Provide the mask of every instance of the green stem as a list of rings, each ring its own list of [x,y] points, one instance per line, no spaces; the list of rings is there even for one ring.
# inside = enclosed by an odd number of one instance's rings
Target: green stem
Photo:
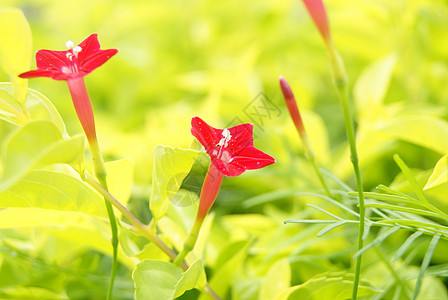
[[[86,171],[82,176],[84,181],[85,181],[97,191],[111,204],[117,208],[129,222],[133,225],[134,229],[140,232],[146,238],[153,243],[167,255],[170,259],[174,260],[177,258],[176,253],[163,242],[158,236],[154,234],[149,230],[149,226],[142,223],[116,199],[98,182]],[[207,283],[203,290],[213,298],[217,300],[222,300],[213,290]],[[180,264],[180,266],[185,272],[189,267],[183,260]]]
[[[346,129],[346,133],[349,143],[351,155],[351,160],[355,175],[359,197],[359,214],[360,216],[357,251],[363,248],[363,240],[365,221],[365,211],[363,187],[359,166],[356,144],[356,138],[351,109],[349,99],[347,83],[347,77],[342,59],[337,52],[334,45],[331,41],[326,44],[329,55],[332,72],[339,98],[341,102],[344,116],[344,120]],[[357,299],[358,288],[359,284],[361,269],[362,255],[359,255],[356,260],[355,275],[352,296],[353,300]]]
[[[110,278],[109,286],[106,298],[107,300],[111,299],[114,283],[115,278],[118,266],[118,261],[117,257],[118,253],[118,234],[117,221],[111,204],[105,197],[105,204],[107,211],[110,223],[112,236],[111,242],[113,249],[113,257]],[[108,187],[106,177],[106,172],[104,163],[98,144],[97,139],[89,139],[89,145],[91,150],[95,173],[102,187],[108,192]]]
[[[195,222],[192,228],[188,237],[185,241],[182,250],[176,258],[173,263],[178,266],[185,258],[188,253],[192,251],[196,243],[203,221],[203,219],[200,219],[196,218]]]
[[[179,265],[179,263],[183,261],[186,255],[193,250],[199,235],[202,224],[206,216],[214,202],[219,192],[223,178],[223,175],[211,162],[202,186],[201,191],[198,210],[194,224],[190,231],[189,235],[185,241],[182,249],[180,253],[176,259],[175,258],[174,264]]]
[[[363,248],[363,239],[365,223],[365,208],[364,201],[363,186],[360,172],[359,167],[357,151],[356,146],[356,140],[355,136],[354,127],[351,115],[348,98],[346,85],[338,87],[340,97],[342,101],[346,129],[349,142],[350,146],[351,156],[351,160],[354,170],[357,184],[357,188],[359,195],[359,212],[360,216],[357,251]],[[362,255],[357,256],[354,283],[352,297],[352,299],[357,299],[357,295],[360,276],[361,271]]]
[[[307,158],[311,164],[318,178],[326,193],[329,198],[333,198],[333,196],[318,166],[317,162],[315,158],[314,152],[313,151],[312,155],[307,155]]]

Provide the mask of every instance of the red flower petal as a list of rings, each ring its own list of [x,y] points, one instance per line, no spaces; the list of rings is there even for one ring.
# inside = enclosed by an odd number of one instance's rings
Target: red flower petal
[[[243,166],[247,170],[258,169],[275,163],[275,159],[254,147],[246,147],[236,156],[233,159],[230,164],[234,165]]]
[[[33,70],[20,74],[19,77],[22,78],[30,78],[43,77],[47,77],[52,78],[56,80],[66,80],[67,78],[68,77],[64,74],[62,74],[58,71],[48,70]]]
[[[82,42],[78,45],[82,49],[80,53],[79,51],[78,57],[78,61],[83,61],[89,57],[96,54],[100,49],[100,45],[97,36],[97,34],[92,34]]]
[[[67,66],[67,56],[68,51],[61,51],[43,50],[39,50],[36,54],[36,64],[38,69],[53,69],[60,72],[62,68],[62,67]]]
[[[211,152],[217,145],[221,138],[221,134],[223,130],[217,129],[210,126],[204,121],[198,117],[193,117],[191,123],[192,128],[191,131],[192,135],[198,139],[198,140],[204,147],[209,154],[211,154]]]
[[[102,65],[114,55],[119,51],[116,49],[109,49],[107,50],[99,50],[94,54],[88,57],[83,61],[81,61],[81,59],[80,55],[83,51],[80,52],[78,57],[81,68],[85,73],[89,73],[91,72]]]
[[[237,155],[240,151],[246,147],[253,146],[253,125],[249,123],[245,123],[232,127],[228,129],[232,137],[232,138],[229,142],[227,149],[232,151],[234,155]]]

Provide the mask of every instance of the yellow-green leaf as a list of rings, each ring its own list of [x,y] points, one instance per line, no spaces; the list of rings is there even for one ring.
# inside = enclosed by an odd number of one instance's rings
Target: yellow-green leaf
[[[50,100],[40,93],[29,88],[22,106],[14,99],[13,90],[13,85],[9,83],[0,83],[0,119],[2,119],[13,124],[22,125],[31,120],[47,120],[53,122],[65,136],[67,135],[65,125],[59,113]],[[26,110],[26,115],[22,112],[22,108]]]
[[[284,290],[290,286],[291,277],[291,273],[290,264],[286,258],[278,261],[271,267],[263,279],[263,282],[261,286],[259,300],[269,300],[273,299],[280,294],[280,292]]]
[[[165,213],[168,203],[174,196],[181,186],[184,179],[190,170],[197,157],[201,154],[201,152],[193,149],[175,148],[167,146],[159,145],[154,149],[154,166],[153,173],[152,190],[150,202],[150,208],[155,221],[159,220]]]
[[[0,190],[5,189],[23,176],[32,169],[55,163],[74,163],[79,164],[83,162],[84,140],[84,136],[79,136],[65,140],[58,128],[52,122],[40,120],[42,121],[32,121],[10,134],[8,139],[4,142],[3,157],[3,175],[0,182]]]
[[[24,15],[19,9],[10,8],[0,9],[0,62],[2,67],[11,78],[14,85],[14,94],[17,101],[23,102],[26,93],[27,85],[27,80],[16,77],[21,73],[29,70],[30,66],[32,51],[32,39],[30,27]]]
[[[131,195],[131,190],[133,182],[134,160],[131,158],[127,158],[123,159],[109,162],[106,163],[107,179],[109,191],[121,204],[126,205],[128,202]]]
[[[424,190],[426,190],[435,187],[444,183],[448,182],[448,154],[442,157],[437,163],[435,167],[433,172],[427,182],[424,188]]]
[[[144,260],[138,264],[134,271],[132,276],[134,281],[135,289],[135,300],[170,300],[174,298],[175,287],[182,274],[181,269],[173,264],[168,262],[152,260]]]
[[[177,283],[175,287],[175,291],[174,296],[175,298],[180,296],[188,290],[192,289],[196,287],[199,289],[203,288],[207,282],[204,268],[201,260],[196,260],[182,275],[182,276]]]

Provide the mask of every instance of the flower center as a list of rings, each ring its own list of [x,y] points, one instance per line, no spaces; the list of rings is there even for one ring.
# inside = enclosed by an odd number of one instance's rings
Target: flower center
[[[232,137],[229,130],[226,127],[222,132],[222,136],[223,136],[217,145],[223,147],[221,146],[227,147],[228,145],[228,143]]]
[[[221,160],[225,163],[228,163],[232,161],[232,159],[229,152],[224,149],[228,146],[228,144],[232,137],[229,130],[225,128],[222,132],[222,136],[223,136],[216,146],[219,149],[214,149],[213,153],[216,157],[216,158]]]
[[[71,40],[67,41],[65,45],[68,49],[68,50],[66,54],[67,59],[72,63],[68,66],[66,66],[62,67],[62,72],[67,74],[72,73],[78,73],[78,62],[77,57],[78,59],[78,55],[82,50],[81,46],[76,46]]]

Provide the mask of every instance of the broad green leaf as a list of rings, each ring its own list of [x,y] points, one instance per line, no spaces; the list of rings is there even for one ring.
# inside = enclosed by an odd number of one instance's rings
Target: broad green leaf
[[[180,268],[171,263],[167,262],[152,260],[144,260],[138,264],[134,271],[132,276],[134,281],[135,289],[135,300],[169,300],[174,298],[175,288],[177,283],[182,276],[182,272]]]
[[[201,260],[198,260],[192,264],[182,275],[181,279],[177,283],[175,288],[175,292],[174,296],[175,298],[180,296],[188,290],[195,288],[201,289],[205,286],[207,282],[204,268]]]
[[[44,170],[34,170],[18,181],[14,185],[7,189],[0,192],[0,207],[31,207],[77,211],[100,216],[106,216],[104,201],[101,196],[79,179],[69,175],[59,172]]]
[[[9,299],[11,300],[16,299],[20,300],[21,299],[29,299],[27,300],[38,299],[52,300],[69,299],[66,295],[56,293],[48,289],[37,287],[25,286],[27,287],[13,287],[6,289],[0,289],[0,299]]]
[[[154,166],[153,173],[152,190],[150,204],[150,208],[155,221],[154,224],[164,215],[168,204],[179,189],[183,180],[190,170],[194,162],[201,152],[196,150],[158,145],[154,150]]]
[[[108,162],[106,163],[107,179],[109,191],[121,204],[126,205],[128,202],[131,195],[131,190],[133,182],[134,160],[131,158],[126,158],[120,160]]]
[[[27,80],[16,77],[21,73],[29,70],[30,66],[32,51],[32,40],[30,27],[22,11],[12,8],[0,9],[0,62],[2,67],[11,78],[13,82],[15,99],[21,103],[24,101],[27,87]]]
[[[0,185],[0,190],[5,189],[23,176],[32,169],[51,164],[58,163],[70,163],[79,164],[83,161],[84,145],[84,136],[79,136],[68,139],[63,139],[62,135],[58,128],[52,123],[48,121],[34,121],[29,123],[10,134],[4,146],[3,153],[3,174]]]
[[[0,230],[7,229],[39,229],[40,232],[46,231],[50,232],[52,237],[67,241],[72,251],[80,251],[88,248],[96,250],[111,256],[112,249],[110,242],[110,226],[107,217],[100,217],[76,211],[65,211],[49,209],[35,208],[11,207],[13,208],[5,208],[0,210]],[[120,250],[118,256],[119,260],[125,264],[132,264],[132,262],[126,259]]]
[[[93,230],[97,227],[93,224],[97,222],[102,222],[105,224],[106,219],[79,212],[69,211],[62,211],[49,209],[35,208],[25,208],[19,207],[17,208],[7,208],[0,210],[0,229],[13,228],[23,228],[46,227],[52,226],[56,227],[65,226],[76,227],[82,229]]]
[[[432,150],[445,155],[448,151],[448,123],[445,121],[436,117],[415,115],[409,116],[398,117],[386,123],[377,129],[388,135]]]
[[[444,183],[448,182],[448,154],[442,157],[437,163],[435,167],[433,172],[427,182],[424,188],[424,190],[426,190],[435,187]]]
[[[50,100],[40,93],[32,89],[28,89],[23,105],[27,113],[27,116],[23,115],[21,110],[22,108],[13,97],[13,86],[9,83],[0,83],[0,118],[14,124],[18,124],[20,125],[31,120],[48,120],[53,122],[65,136],[67,135],[65,125],[59,113]]]
[[[395,54],[392,54],[375,62],[365,68],[359,77],[354,87],[354,97],[359,114],[364,118],[377,118],[381,116],[377,114],[381,112],[380,108],[387,90],[397,58]]]
[[[292,300],[296,299],[319,300],[323,299],[344,300],[351,298],[353,285],[353,277],[354,276],[342,273],[333,273],[311,279],[304,283],[287,289],[280,294],[275,300]],[[377,293],[380,291],[373,287],[361,282],[358,289],[358,296],[369,296]]]
[[[280,292],[284,290],[290,286],[291,278],[291,268],[288,259],[281,259],[274,264],[269,270],[265,276],[264,276],[259,295],[259,300],[271,300],[280,294]]]

